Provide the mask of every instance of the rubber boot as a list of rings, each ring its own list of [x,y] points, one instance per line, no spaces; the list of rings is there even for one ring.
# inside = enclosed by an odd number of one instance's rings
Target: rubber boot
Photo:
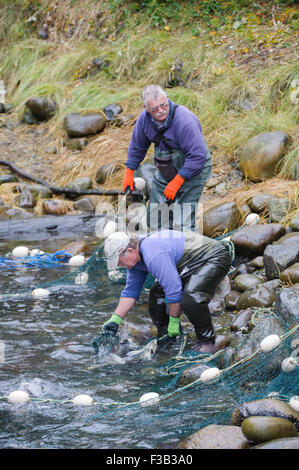
[[[155,284],[150,290],[148,306],[148,311],[151,317],[153,322],[157,328],[157,336],[159,337],[163,336],[167,334],[169,320],[169,316],[167,313],[167,305],[165,302],[165,295],[163,290],[159,283],[155,283]]]

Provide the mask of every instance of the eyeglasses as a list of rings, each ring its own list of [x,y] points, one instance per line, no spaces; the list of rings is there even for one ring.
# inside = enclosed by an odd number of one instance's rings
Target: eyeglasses
[[[153,113],[158,112],[160,108],[165,109],[167,108],[169,103],[167,102],[165,102],[161,104],[160,105],[155,107],[149,108],[149,111]]]

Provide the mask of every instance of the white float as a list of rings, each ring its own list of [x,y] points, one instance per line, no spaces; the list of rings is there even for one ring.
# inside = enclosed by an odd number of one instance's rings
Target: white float
[[[289,405],[296,411],[299,412],[299,396],[294,396],[292,397],[291,397],[289,401]]]
[[[258,214],[254,213],[249,213],[245,219],[245,224],[248,225],[253,225],[258,224],[258,223],[260,220],[260,216]]]
[[[15,257],[25,257],[29,255],[29,248],[24,246],[18,246],[12,250],[12,255]]]
[[[88,283],[89,277],[88,273],[84,272],[78,274],[75,280],[75,284],[80,285],[86,285]]]
[[[93,398],[88,395],[84,394],[80,394],[80,395],[75,396],[72,401],[74,405],[83,406],[89,406],[93,405],[94,401]]]
[[[145,188],[146,185],[146,181],[144,179],[140,177],[136,177],[135,179],[134,177],[134,182],[136,190],[141,191]]]
[[[28,402],[30,398],[29,394],[27,392],[19,390],[17,390],[10,393],[7,398],[9,403],[19,404]]]
[[[283,360],[281,367],[283,371],[283,372],[287,373],[291,373],[292,372],[296,369],[297,365],[297,360],[293,357],[287,357],[287,358]]]
[[[139,400],[142,406],[149,406],[151,405],[159,402],[160,398],[159,394],[155,392],[150,392],[141,396]]]
[[[220,370],[216,367],[212,367],[214,368],[209,368],[202,372],[200,376],[200,381],[205,382],[212,379],[216,377],[220,374]]]
[[[31,255],[29,256],[34,256],[41,255],[45,254],[44,251],[37,249],[32,249],[29,254]]]
[[[262,340],[260,344],[260,348],[261,348],[263,352],[269,352],[275,349],[281,342],[281,340],[279,336],[277,335],[269,335]]]
[[[82,266],[85,262],[86,261],[84,256],[82,255],[75,255],[70,258],[68,264],[71,266],[77,267]]]
[[[46,298],[50,295],[50,291],[46,289],[41,288],[37,288],[32,291],[32,296],[37,299],[41,299]]]
[[[105,239],[106,238],[113,233],[117,232],[117,223],[113,221],[109,221],[105,226],[103,231],[103,235]]]

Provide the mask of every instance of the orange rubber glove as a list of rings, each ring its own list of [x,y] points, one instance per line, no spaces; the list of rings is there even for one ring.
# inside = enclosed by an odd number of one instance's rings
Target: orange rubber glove
[[[175,197],[177,192],[185,181],[185,179],[178,174],[168,183],[168,184],[165,189],[164,192],[165,197],[169,200],[174,200]]]
[[[134,185],[134,170],[127,168],[126,169],[123,181],[123,191],[125,191],[128,186],[130,187],[131,191],[133,191]]]

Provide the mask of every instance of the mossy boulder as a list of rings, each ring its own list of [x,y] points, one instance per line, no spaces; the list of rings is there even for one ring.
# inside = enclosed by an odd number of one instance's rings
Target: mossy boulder
[[[252,416],[247,418],[242,422],[241,427],[242,432],[247,439],[255,443],[259,443],[275,439],[289,437],[295,437],[297,434],[297,430],[294,424],[288,420],[283,418],[276,417],[260,416]]]

